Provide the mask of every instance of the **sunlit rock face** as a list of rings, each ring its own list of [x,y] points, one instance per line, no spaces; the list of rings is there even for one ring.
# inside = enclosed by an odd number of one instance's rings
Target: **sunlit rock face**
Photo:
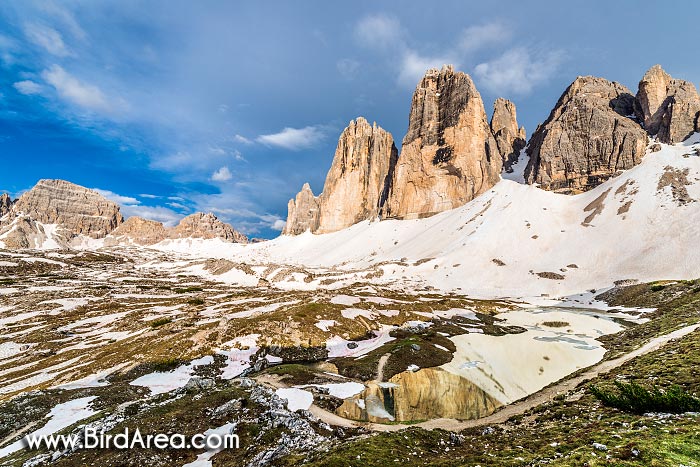
[[[308,183],[305,183],[300,191],[295,198],[290,200],[288,204],[288,213],[286,225],[283,231],[284,235],[298,235],[308,231],[314,231],[317,229],[319,220],[319,200],[313,193]]]
[[[627,88],[620,84],[596,77],[587,76],[577,78],[562,95],[546,121],[536,129],[529,142],[527,151],[529,159],[525,174],[527,181],[532,184],[537,184],[543,189],[573,194],[592,189],[622,170],[629,169],[639,164],[645,154],[648,138],[643,128],[633,119],[634,97]]]
[[[690,82],[673,78],[658,65],[654,65],[646,73],[640,82],[636,99],[636,113],[647,131],[652,135],[656,135],[661,142],[670,143],[676,143],[684,140],[695,132],[700,130],[700,97],[694,84]]]
[[[58,224],[74,235],[83,235],[94,238],[103,238],[123,222],[123,217],[117,204],[108,200],[95,191],[63,180],[40,180],[31,190],[23,194],[14,204],[12,209],[13,213],[25,215],[38,222],[45,224]]]
[[[328,233],[343,229],[361,221],[376,219],[389,189],[389,185],[398,156],[398,152],[391,134],[375,124],[371,126],[366,119],[359,117],[348,125],[340,137],[331,168],[327,176],[322,193],[319,198],[319,223],[316,233]]]
[[[476,419],[492,414],[501,404],[477,386],[465,378],[437,368],[428,368],[414,372],[408,371],[395,375],[386,383],[370,383],[365,391],[354,398],[347,400],[337,409],[336,414],[346,418],[374,422],[427,420],[437,418]]]
[[[404,139],[388,197],[383,210],[384,217],[406,219],[425,217],[461,206],[492,187],[499,181],[502,167],[502,159],[488,122],[482,99],[469,75],[461,72],[455,72],[452,66],[446,65],[441,70],[435,69],[428,70],[414,92],[409,118],[409,127]]]

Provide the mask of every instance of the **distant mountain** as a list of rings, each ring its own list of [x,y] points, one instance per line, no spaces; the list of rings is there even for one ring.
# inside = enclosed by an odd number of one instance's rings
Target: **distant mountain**
[[[13,202],[6,193],[0,197],[0,247],[15,249],[90,248],[127,243],[150,245],[166,239],[195,238],[213,239],[218,238],[225,242],[247,243],[246,237],[218,219],[212,214],[196,213],[186,217],[176,227],[166,228],[160,223],[136,217],[130,218],[125,222],[118,205],[93,190],[62,180],[40,180],[37,185]]]

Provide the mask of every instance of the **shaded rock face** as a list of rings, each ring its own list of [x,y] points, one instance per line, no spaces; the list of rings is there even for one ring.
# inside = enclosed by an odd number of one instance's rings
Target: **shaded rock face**
[[[12,210],[13,214],[23,214],[38,222],[46,224],[59,224],[75,236],[79,234],[95,238],[103,238],[123,222],[123,217],[117,204],[108,200],[96,192],[63,180],[40,180],[35,187],[21,196],[14,204]]]
[[[597,186],[620,170],[628,169],[640,163],[645,153],[648,140],[646,133],[636,121],[628,117],[634,112],[634,98],[626,87],[604,79],[589,76],[577,78],[562,95],[548,118],[533,134],[528,147],[529,160],[525,174],[528,183],[537,183],[544,189],[569,193],[582,192]]]
[[[234,229],[228,224],[221,221],[212,213],[203,213],[199,212],[188,216],[182,219],[176,227],[169,231],[169,238],[199,238],[208,239],[219,238],[227,242],[236,243],[248,243],[247,237]]]
[[[396,375],[390,379],[388,384],[369,383],[361,394],[345,401],[336,411],[338,415],[350,419],[382,423],[393,421],[413,421],[439,418],[476,419],[492,414],[502,404],[467,379],[438,368],[427,368],[415,372],[407,371]],[[364,399],[364,403],[358,401]]]
[[[319,212],[318,227],[312,230],[317,233],[327,233],[343,229],[363,220],[373,219],[377,217],[387,195],[393,172],[398,156],[398,152],[391,134],[375,124],[371,126],[366,119],[360,117],[350,123],[340,136],[332,165],[326,179],[323,191],[319,198]]]
[[[0,217],[4,216],[10,212],[12,207],[12,200],[9,196],[8,194],[3,194],[1,195],[0,196]]]
[[[196,213],[182,219],[176,227],[165,227],[162,223],[135,216],[130,217],[119,227],[112,232],[105,240],[105,246],[111,246],[122,244],[152,245],[167,239],[196,238],[210,239],[217,238],[232,243],[248,243],[247,237],[234,229],[228,224],[222,222],[212,213]]]
[[[526,145],[526,136],[524,127],[518,127],[515,104],[513,102],[499,97],[495,102],[490,127],[496,141],[498,149],[503,162],[503,170],[510,173],[513,171],[512,166],[518,161],[518,157],[521,151]]]
[[[655,65],[649,69],[639,83],[635,110],[640,121],[644,123],[644,128],[652,135],[657,135],[658,139],[665,143],[676,143],[684,140],[695,132],[700,130],[700,98],[694,84],[690,82],[673,78],[662,69],[660,65]]]
[[[314,196],[309,184],[305,183],[300,192],[296,195],[295,199],[290,200],[288,204],[288,213],[287,222],[282,234],[291,235],[298,235],[309,230],[314,231],[318,228],[319,218],[319,202],[318,198]]]
[[[383,213],[386,218],[421,218],[443,211],[459,207],[489,189],[499,181],[502,164],[501,156],[489,126],[481,97],[470,77],[463,73],[457,72],[450,66],[444,66],[441,70],[433,69],[428,71],[414,92],[409,119],[409,126],[396,167]]]

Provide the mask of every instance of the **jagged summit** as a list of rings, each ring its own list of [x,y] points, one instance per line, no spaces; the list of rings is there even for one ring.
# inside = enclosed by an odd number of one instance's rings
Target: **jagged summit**
[[[650,68],[639,83],[635,109],[639,119],[650,134],[656,135],[660,141],[667,143],[676,143],[684,140],[695,132],[700,131],[700,98],[693,82],[672,78],[658,63]]]
[[[182,219],[176,227],[166,227],[160,222],[146,219],[136,216],[129,217],[123,224],[112,232],[105,240],[105,246],[111,246],[121,244],[152,245],[167,239],[183,239],[187,238],[210,239],[218,239],[230,243],[248,243],[247,237],[234,229],[228,224],[222,222],[212,213],[197,212]]]
[[[41,180],[13,204],[8,195],[0,195],[0,248],[34,248],[38,249],[84,247],[98,248],[103,245],[114,245],[122,243],[132,243],[150,245],[166,239],[193,238],[213,239],[218,238],[227,242],[247,243],[246,237],[218,219],[213,214],[196,213],[186,217],[175,228],[165,228],[161,223],[137,217],[131,217],[125,222],[118,205],[95,191],[63,180]]]
[[[620,170],[631,168],[639,163],[645,152],[648,138],[641,126],[632,118],[635,98],[628,89],[621,84],[596,77],[586,76],[577,78],[562,95],[546,121],[534,132],[528,146],[529,161],[525,174],[528,182],[537,184],[544,189],[573,193],[584,191],[593,188]]]

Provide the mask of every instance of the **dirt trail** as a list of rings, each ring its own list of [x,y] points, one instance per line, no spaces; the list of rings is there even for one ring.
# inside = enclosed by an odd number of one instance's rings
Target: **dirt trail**
[[[377,371],[375,382],[382,382],[384,378],[384,368],[387,361],[390,356],[390,354],[388,353],[381,356],[378,362]]]

